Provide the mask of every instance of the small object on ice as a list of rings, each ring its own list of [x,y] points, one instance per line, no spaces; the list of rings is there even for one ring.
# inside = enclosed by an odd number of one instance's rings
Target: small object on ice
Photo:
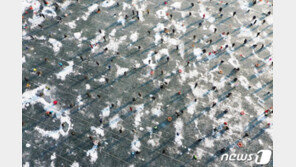
[[[222,153],[226,152],[226,148],[222,148],[220,151],[220,153]]]
[[[242,111],[241,110],[240,115],[245,115],[245,113],[246,112]]]
[[[224,125],[227,125],[227,122],[224,122]]]
[[[193,158],[194,159],[196,160],[197,159],[197,155],[194,155]]]
[[[181,95],[181,91],[178,91],[178,94]]]
[[[172,117],[169,116],[168,119],[169,123],[170,122],[172,121]]]
[[[128,108],[131,110],[129,111],[133,111],[132,107]]]
[[[150,73],[152,76],[154,73],[153,69]]]
[[[229,112],[228,111],[226,108],[223,113],[225,114]]]
[[[164,3],[165,5],[169,3],[167,2],[166,0]]]
[[[63,66],[63,64],[61,62],[57,63],[61,66]]]
[[[240,142],[237,143],[237,144],[240,148],[243,147],[243,144]]]
[[[89,92],[86,93],[89,99],[90,98],[92,97],[90,93]]]
[[[246,132],[243,137],[244,137],[244,138],[249,136],[248,132],[247,134]]]
[[[182,69],[179,69],[178,72],[181,73],[182,73]]]
[[[159,128],[156,126],[154,126],[154,130],[157,130]]]
[[[223,71],[221,70],[220,69],[218,73],[220,74],[223,74]]]
[[[263,20],[262,23],[263,24],[267,21],[265,20]]]
[[[56,100],[52,102],[54,103],[53,104],[55,105],[59,102]]]
[[[97,13],[100,13],[101,12],[100,7],[97,11]]]
[[[198,85],[198,83],[196,82],[194,87],[195,89]]]

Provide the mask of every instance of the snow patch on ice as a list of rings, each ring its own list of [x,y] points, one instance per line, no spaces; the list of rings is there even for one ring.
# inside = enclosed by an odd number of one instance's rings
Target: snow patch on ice
[[[56,75],[58,79],[65,80],[66,76],[73,72],[73,67],[74,63],[75,62],[71,61],[66,62],[70,65],[66,67],[63,69],[63,70],[56,74]]]
[[[49,38],[49,42],[52,46],[55,53],[59,52],[60,48],[62,47],[62,43],[56,40],[57,39]]]

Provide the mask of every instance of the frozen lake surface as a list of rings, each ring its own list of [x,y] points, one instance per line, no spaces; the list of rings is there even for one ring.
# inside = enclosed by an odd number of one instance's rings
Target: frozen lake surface
[[[221,161],[221,154],[256,154],[260,149],[273,150],[272,130],[273,82],[273,55],[272,50],[273,24],[272,7],[273,1],[259,0],[254,5],[252,0],[228,0],[224,1],[210,0],[171,0],[167,1],[149,0],[22,0],[22,40],[22,70],[23,74],[22,107],[23,166],[83,166],[166,166],[170,167],[191,166],[243,167],[258,166],[254,161]],[[274,166],[272,160],[264,166]]]

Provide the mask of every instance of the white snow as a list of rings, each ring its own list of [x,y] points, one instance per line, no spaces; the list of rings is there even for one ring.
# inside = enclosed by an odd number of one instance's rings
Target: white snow
[[[140,104],[142,105],[136,105],[135,108],[137,112],[136,111],[135,118],[135,122],[134,123],[135,127],[138,127],[139,126],[141,122],[141,117],[145,114],[142,112],[144,108],[144,104]]]
[[[75,62],[71,61],[66,62],[70,65],[66,67],[63,69],[63,70],[56,74],[56,75],[58,79],[65,80],[66,76],[73,72],[73,67],[74,63]]]
[[[182,2],[175,2],[169,6],[173,7],[177,9],[180,9],[182,4]]]
[[[92,6],[88,7],[88,11],[86,12],[85,13],[82,17],[83,20],[86,21],[91,13],[98,9],[99,4],[98,6],[98,4],[93,4]]]
[[[105,107],[101,112],[102,117],[108,117],[110,114],[110,107],[108,106],[109,107]]]
[[[72,29],[75,29],[77,25],[76,26],[76,21],[74,19],[73,21],[65,23],[67,25]]]
[[[118,65],[114,65],[118,68],[117,69],[116,75],[117,77],[123,75],[124,73],[125,72],[126,72],[130,69],[121,67]]]
[[[131,150],[135,152],[136,151],[140,151],[141,144],[140,141],[139,141],[137,136],[135,134],[132,142],[131,145]]]
[[[175,137],[174,141],[177,146],[182,146],[182,140],[184,139],[182,135],[183,133],[183,122],[181,118],[178,118],[174,124],[174,126],[176,130]],[[178,133],[179,135],[176,134]]]
[[[104,135],[104,131],[101,127],[97,127],[97,128],[93,126],[91,126],[91,130],[93,131],[98,135],[103,137]]]
[[[116,114],[116,115],[112,117],[109,121],[109,125],[111,129],[117,129],[118,127],[119,120],[120,122],[121,120],[118,114]]]
[[[74,32],[74,36],[76,39],[80,39],[81,35],[81,32],[76,32],[75,34]]]
[[[62,47],[62,43],[56,40],[57,39],[49,38],[49,42],[52,46],[55,53],[59,52],[60,48]]]
[[[193,53],[195,57],[196,55],[196,60],[200,60],[202,57],[201,56],[203,52],[202,51],[200,48],[194,48]]]
[[[90,162],[93,163],[97,160],[98,156],[97,151],[97,145],[94,145],[92,149],[91,147],[91,149],[87,151],[86,155],[89,156],[90,156]]]
[[[130,38],[133,42],[137,41],[138,37],[138,33],[136,32],[135,32],[131,34]]]
[[[103,7],[110,7],[116,3],[114,0],[106,0],[100,5]]]
[[[79,163],[75,161],[74,161],[72,165],[69,167],[79,167]]]
[[[24,162],[26,163],[22,166],[25,167],[30,167],[30,166],[29,162]]]
[[[120,43],[121,44],[126,40],[127,36],[125,35],[126,36],[122,36],[118,39],[117,39],[114,37],[110,36],[110,42],[105,46],[110,50],[114,50],[112,51],[117,52],[119,48]]]
[[[85,87],[86,85],[86,90],[89,90],[91,88],[90,84],[86,84]]]

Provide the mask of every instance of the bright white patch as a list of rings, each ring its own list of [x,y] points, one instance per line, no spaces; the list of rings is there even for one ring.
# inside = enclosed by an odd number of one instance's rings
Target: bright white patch
[[[148,145],[149,143],[152,147],[156,147],[159,146],[160,142],[159,144],[159,138],[155,138],[157,139],[149,139],[147,142]]]
[[[69,167],[79,167],[79,163],[75,161],[74,161],[72,165]]]
[[[192,115],[193,114],[194,114],[197,104],[196,102],[192,102],[187,109],[187,112]]]
[[[22,0],[22,6],[21,4],[22,9],[22,13],[24,13],[29,7],[33,7],[33,11],[36,12],[40,10],[40,5],[41,5],[39,1],[37,0]]]
[[[86,84],[86,90],[89,90],[91,87],[89,84]]]
[[[28,142],[26,145],[27,149],[28,148],[31,146]]]
[[[131,34],[130,38],[133,42],[137,41],[138,37],[138,33],[137,32],[133,32],[135,33]]]
[[[35,15],[33,15],[33,18],[29,18],[28,21],[29,22],[31,23],[31,27],[32,29],[36,27],[42,23],[45,19],[43,17]]]
[[[97,145],[94,145],[92,149],[88,150],[86,154],[88,156],[90,156],[90,162],[93,163],[97,160],[98,156],[97,151]]]
[[[56,159],[56,153],[55,152],[51,155],[50,159],[52,160]]]
[[[97,4],[93,4],[92,6],[88,7],[88,11],[82,16],[82,19],[85,21],[88,19],[89,15],[97,9],[99,5]]]
[[[141,144],[140,141],[139,141],[137,136],[135,134],[132,142],[131,145],[131,150],[135,152],[136,151],[140,151]]]
[[[125,35],[126,36],[122,36],[118,39],[114,38],[115,37],[110,36],[110,42],[105,46],[110,50],[114,50],[112,51],[117,52],[120,44],[121,44],[126,40],[127,36]]]
[[[118,114],[116,114],[116,115],[112,117],[109,121],[109,125],[111,129],[117,129],[118,127],[118,122],[121,121],[121,120]]]
[[[27,162],[22,166],[25,167],[30,167],[29,162]]]
[[[106,0],[100,5],[103,7],[109,7],[115,4],[116,2],[113,0]]]
[[[63,80],[65,80],[66,76],[73,72],[73,68],[74,62],[72,61],[68,61],[70,62],[66,62],[70,65],[66,67],[63,69],[63,70],[56,74],[57,78]]]
[[[173,7],[177,9],[180,9],[182,4],[181,2],[176,2],[172,4],[171,3],[171,7]]]
[[[81,32],[76,32],[75,34],[74,32],[74,36],[77,40],[78,39],[81,37]]]
[[[116,73],[117,77],[122,75],[130,69],[126,68],[123,68],[118,65],[116,65],[117,69],[117,75]]]
[[[59,52],[60,48],[62,47],[62,43],[56,40],[57,39],[49,38],[49,44],[50,42],[53,47],[53,49],[55,53]]]
[[[194,48],[193,53],[195,57],[196,55],[196,60],[200,60],[202,57],[201,56],[203,52],[202,51],[200,48]]]
[[[108,117],[110,114],[110,107],[108,107],[104,108],[101,112],[102,116],[104,117]]]
[[[124,10],[132,8],[131,7],[131,5],[124,2],[122,3],[123,9]]]
[[[91,130],[95,132],[96,134],[100,136],[104,136],[104,131],[101,127],[97,127],[97,128],[93,126],[91,126]]]
[[[156,14],[158,18],[162,18],[163,16],[164,19],[168,19],[167,15],[166,14],[168,9],[169,8],[165,7],[164,8],[157,11],[156,10]]]
[[[141,117],[145,114],[142,112],[144,108],[144,104],[140,104],[142,105],[136,105],[135,108],[137,112],[136,111],[135,118],[135,123],[134,121],[135,127],[138,127],[139,126],[141,122]]]
[[[73,21],[66,23],[65,24],[67,25],[72,29],[76,28],[76,24],[74,19]]]
[[[181,146],[182,146],[182,140],[184,139],[182,135],[183,133],[183,123],[182,119],[178,118],[174,124],[174,126],[176,130],[175,137],[174,141],[178,147]]]
[[[242,86],[246,89],[248,89],[249,85],[248,79],[243,76],[239,76],[238,80],[239,80]]]
[[[252,33],[252,31],[250,29],[243,26],[240,28],[240,33],[236,36],[241,37],[248,37],[253,36]]]
[[[205,147],[211,148],[214,147],[214,141],[208,138],[205,138],[205,139],[204,143]]]

